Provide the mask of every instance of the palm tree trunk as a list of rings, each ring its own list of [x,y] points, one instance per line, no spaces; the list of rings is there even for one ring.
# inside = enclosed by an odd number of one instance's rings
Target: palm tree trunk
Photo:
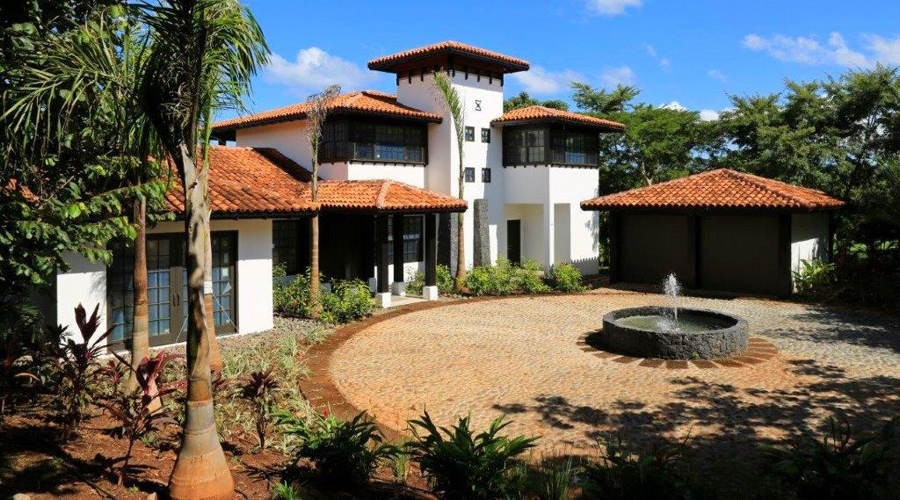
[[[465,290],[466,270],[464,227],[464,213],[457,213],[457,267],[455,277],[455,292],[461,292]],[[459,198],[464,201],[464,188],[465,184],[463,158],[463,145],[459,143],[459,154],[460,158],[459,173]]]
[[[187,236],[188,303],[189,307],[187,343],[187,396],[183,439],[169,483],[169,494],[172,499],[230,499],[233,494],[233,480],[216,432],[209,358],[210,350],[210,338],[208,334],[207,310],[204,305],[205,238],[209,238],[208,199],[204,183],[199,179],[195,162],[187,144],[180,144],[180,154],[177,160],[185,192],[185,228]]]
[[[319,257],[319,217],[316,213],[310,220],[310,288],[309,292],[310,312],[311,317],[315,319],[319,317],[320,309],[320,280]]]
[[[134,222],[137,227],[134,250],[133,287],[134,288],[133,299],[134,310],[131,355],[131,365],[133,370],[137,369],[142,359],[149,356],[149,328],[148,305],[148,279],[146,245],[146,201],[140,198],[134,200]],[[133,391],[137,386],[137,380],[132,371],[126,384],[127,391]]]
[[[210,368],[212,372],[221,372],[223,368],[223,362],[215,328],[215,321],[213,313],[214,296],[212,282],[212,259],[211,234],[207,234],[208,238],[205,238],[205,246],[204,273],[205,277],[204,286],[204,303],[208,320],[207,331],[208,340],[210,347],[210,352],[209,356]],[[206,212],[206,219],[207,227],[211,228],[210,219],[211,213],[208,209]],[[203,176],[208,189],[208,168],[205,168]]]

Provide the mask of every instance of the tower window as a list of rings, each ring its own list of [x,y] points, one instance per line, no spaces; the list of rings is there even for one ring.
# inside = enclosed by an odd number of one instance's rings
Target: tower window
[[[490,129],[488,128],[482,128],[481,131],[481,142],[484,143],[490,143],[491,134],[490,133]]]
[[[482,171],[482,182],[486,183],[490,183],[491,181],[491,169],[489,168],[483,168]]]
[[[474,127],[467,126],[466,128],[465,126],[465,141],[470,142],[474,142]]]
[[[475,182],[475,169],[470,167],[464,169],[464,181],[470,183]]]

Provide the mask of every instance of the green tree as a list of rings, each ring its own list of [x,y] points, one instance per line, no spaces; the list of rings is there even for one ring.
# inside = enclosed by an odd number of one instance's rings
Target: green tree
[[[464,201],[465,178],[464,173],[465,115],[463,102],[447,73],[435,72],[433,76],[433,82],[436,96],[449,113],[453,123],[459,158],[458,177],[458,197]],[[457,213],[457,267],[455,277],[455,290],[458,292],[463,290],[465,286],[466,276],[464,237],[464,213]]]
[[[211,284],[205,264],[206,243],[209,236],[208,161],[207,153],[212,115],[216,110],[243,107],[243,97],[249,93],[251,78],[267,57],[268,51],[261,29],[248,9],[235,0],[171,0],[155,4],[141,4],[141,18],[153,38],[153,49],[142,76],[141,97],[143,108],[180,176],[184,194],[188,284],[187,389],[185,432],[169,485],[171,498],[230,498],[233,493],[233,483],[216,432],[209,358],[210,348],[203,290]]]
[[[504,112],[508,112],[512,110],[531,106],[540,105],[545,107],[567,111],[569,108],[568,104],[564,101],[560,100],[550,100],[540,101],[531,97],[527,92],[523,91],[517,95],[504,100]]]
[[[572,82],[570,85],[573,90],[573,98],[578,109],[588,114],[604,117],[610,113],[624,112],[629,104],[640,94],[640,90],[633,86],[618,85],[615,90],[607,92],[603,89],[596,89],[590,85],[580,82]]]

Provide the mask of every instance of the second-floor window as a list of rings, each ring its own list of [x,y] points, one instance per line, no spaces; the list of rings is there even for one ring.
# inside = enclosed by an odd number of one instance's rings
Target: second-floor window
[[[475,169],[470,167],[469,167],[464,169],[464,178],[465,182],[470,183],[475,182]]]
[[[469,142],[473,142],[475,139],[475,131],[474,127],[466,126],[464,130],[465,140],[465,141]]]
[[[322,162],[345,161],[350,160],[407,163],[427,163],[427,129],[425,125],[397,123],[383,123],[360,121],[341,121],[327,122],[323,127],[322,140],[318,159]]]
[[[490,129],[486,128],[482,128],[481,131],[481,142],[484,143],[490,143]]]
[[[598,166],[599,136],[598,132],[588,129],[550,128],[551,127],[526,127],[506,128],[503,133],[503,164],[507,166],[545,164],[581,166]]]

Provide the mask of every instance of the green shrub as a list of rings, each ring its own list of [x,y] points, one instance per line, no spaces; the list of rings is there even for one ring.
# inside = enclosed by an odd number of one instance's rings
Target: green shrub
[[[375,308],[375,303],[367,284],[360,280],[346,280],[333,283],[332,291],[321,295],[322,312],[319,318],[326,323],[333,324],[342,324],[369,316]]]
[[[495,265],[491,266],[475,267],[467,273],[465,285],[473,296],[500,296],[507,295],[517,292],[517,287],[515,281],[516,275],[514,266],[504,259],[500,258]]]
[[[801,265],[799,270],[793,272],[794,284],[798,294],[805,296],[813,296],[825,293],[836,283],[835,264],[818,260],[802,260]]]
[[[356,320],[370,315],[375,307],[375,302],[371,295],[368,285],[360,280],[344,280],[332,282],[332,292],[323,293],[319,296],[322,309],[319,320],[331,324],[341,324]],[[310,273],[309,269],[302,275],[298,275],[288,283],[284,283],[285,276],[283,267],[279,266],[273,270],[273,300],[275,312],[286,315],[307,318],[311,316],[309,304]]]
[[[366,483],[379,462],[388,461],[396,455],[397,448],[384,442],[382,434],[373,420],[367,417],[365,412],[361,412],[348,422],[331,414],[324,416],[313,411],[309,418],[297,417],[288,412],[280,412],[276,416],[283,435],[296,437],[296,443],[291,452],[292,458],[289,466],[285,472],[288,480],[292,480],[300,461],[309,460],[314,464],[317,472],[325,479]]]
[[[552,266],[550,277],[551,283],[554,289],[563,292],[576,292],[585,290],[587,288],[583,285],[581,272],[575,267],[567,263],[563,263]]]
[[[405,446],[414,461],[418,462],[422,471],[429,479],[436,493],[447,498],[488,499],[503,498],[512,494],[518,484],[521,461],[518,457],[533,446],[536,439],[519,436],[511,438],[499,434],[509,423],[500,418],[492,422],[488,430],[476,434],[470,427],[470,417],[460,418],[457,424],[451,428],[437,428],[426,411],[420,419],[409,422],[414,439]]]
[[[551,288],[544,282],[542,266],[536,261],[532,259],[526,259],[520,267],[513,267],[513,271],[517,290],[521,293],[534,294],[550,292]]]
[[[436,268],[436,284],[441,295],[452,295],[454,292],[454,279],[448,266],[439,264]],[[421,295],[425,282],[425,273],[421,271],[416,271],[407,283],[407,293],[414,295]]]
[[[604,450],[599,459],[587,461],[583,468],[584,483],[583,490],[586,498],[614,498],[618,499],[645,498],[656,498],[679,499],[695,498],[699,495],[698,490],[692,482],[680,472],[678,465],[684,445],[659,444],[652,446],[646,453],[634,454],[623,449],[621,437],[616,437],[615,440],[606,440],[602,442]]]
[[[806,433],[796,438],[786,447],[763,445],[761,449],[765,458],[763,473],[780,481],[784,487],[792,490],[801,498],[830,499],[853,498],[877,498],[881,493],[886,499],[892,496],[885,491],[891,472],[896,471],[897,429],[900,424],[900,417],[896,417],[885,424],[880,434],[853,439],[851,427],[846,420],[839,422],[833,418],[829,418],[828,431],[820,440]]]

